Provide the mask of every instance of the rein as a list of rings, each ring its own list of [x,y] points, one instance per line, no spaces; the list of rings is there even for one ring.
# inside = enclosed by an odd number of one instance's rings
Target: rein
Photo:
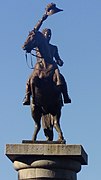
[[[30,58],[31,64],[30,62],[31,66],[29,65],[27,56],[27,52],[25,53],[26,63],[29,69],[34,69],[32,57],[32,56],[42,59],[40,58],[44,58],[39,56],[38,56],[33,53],[30,52]],[[38,51],[34,48],[32,50]],[[40,62],[41,62],[41,61],[40,60]]]
[[[32,56],[30,56],[31,63],[31,67],[28,62],[27,53],[25,53],[26,63],[29,69],[34,69],[33,65]],[[30,55],[31,55],[31,54],[30,53]]]
[[[27,53],[25,53],[26,61],[26,63],[29,69],[33,69],[38,70],[42,72],[45,72],[46,74],[54,70],[54,69],[53,65],[52,67],[44,68],[39,67],[41,68],[38,68],[34,67],[33,63],[32,56],[40,58],[41,57],[39,57],[36,55],[32,53],[30,53],[30,60],[31,62],[29,66],[28,60]],[[41,63],[43,61],[38,62]]]

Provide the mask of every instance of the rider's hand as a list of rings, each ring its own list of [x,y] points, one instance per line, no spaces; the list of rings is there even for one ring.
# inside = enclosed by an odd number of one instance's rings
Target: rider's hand
[[[59,66],[63,66],[64,63],[61,59],[57,61],[57,63]]]
[[[42,18],[42,21],[46,20],[48,16],[47,14],[44,14]]]

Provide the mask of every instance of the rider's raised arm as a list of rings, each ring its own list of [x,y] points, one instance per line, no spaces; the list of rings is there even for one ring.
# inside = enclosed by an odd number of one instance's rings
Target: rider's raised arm
[[[40,19],[37,24],[36,24],[34,28],[34,32],[40,31],[39,30],[44,20],[45,21],[47,19],[48,15],[46,14],[44,14],[42,18],[41,17],[41,21]]]

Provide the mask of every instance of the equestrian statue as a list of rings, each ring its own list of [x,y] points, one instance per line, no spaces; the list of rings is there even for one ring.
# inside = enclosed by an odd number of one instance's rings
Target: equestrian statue
[[[25,50],[26,54],[26,59],[29,52],[32,56],[36,56],[37,61],[34,68],[32,73],[29,78],[26,84],[26,92],[25,97],[23,101],[23,105],[29,105],[31,106],[31,110],[32,118],[34,119],[35,125],[34,133],[32,139],[33,143],[37,140],[37,136],[39,131],[41,127],[41,119],[45,136],[47,141],[53,141],[53,128],[55,128],[58,134],[58,141],[63,142],[64,140],[63,133],[61,129],[60,124],[61,110],[63,105],[66,104],[71,103],[71,100],[68,94],[67,84],[64,77],[60,72],[58,66],[63,66],[63,62],[64,63],[61,59],[59,55],[57,46],[50,44],[51,35],[52,35],[51,29],[46,28],[41,31],[43,32],[39,31],[39,30],[43,23],[48,17],[49,16],[58,12],[63,11],[55,6],[57,5],[53,3],[47,5],[45,12],[41,19],[38,22],[33,29],[29,34],[22,48]],[[35,50],[35,54],[31,53]]]

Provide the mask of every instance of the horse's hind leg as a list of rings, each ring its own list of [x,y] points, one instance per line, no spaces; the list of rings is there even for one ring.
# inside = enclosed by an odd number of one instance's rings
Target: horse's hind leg
[[[64,141],[63,133],[60,126],[60,122],[58,121],[60,121],[61,113],[61,108],[59,108],[56,115],[54,116],[53,117],[54,127],[56,130],[58,134],[58,141]]]
[[[32,141],[36,141],[39,130],[40,132],[41,124],[41,113],[39,108],[33,104],[31,106],[31,110],[32,116],[35,122],[35,129],[32,137]]]
[[[34,133],[32,137],[32,141],[36,141],[38,133],[39,132],[41,127],[41,123],[39,122],[40,123],[35,123],[35,128]]]
[[[60,141],[64,140],[63,134],[61,128],[60,129],[60,124],[57,119],[55,115],[54,120],[54,127],[58,133],[58,141]]]

